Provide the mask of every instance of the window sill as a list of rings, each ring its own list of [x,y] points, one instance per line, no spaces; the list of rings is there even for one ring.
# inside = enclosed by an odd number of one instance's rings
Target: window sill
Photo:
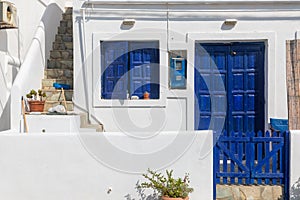
[[[114,99],[101,99],[93,106],[96,107],[117,107],[121,108],[136,107],[144,107],[142,108],[151,107],[166,107],[166,100],[158,99],[127,99],[123,100],[123,99],[118,100]]]

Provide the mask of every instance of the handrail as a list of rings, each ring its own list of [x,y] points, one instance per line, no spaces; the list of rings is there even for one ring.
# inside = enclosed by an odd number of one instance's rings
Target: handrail
[[[11,129],[19,132],[20,123],[21,109],[21,96],[25,94],[28,91],[33,88],[40,88],[40,84],[43,74],[45,63],[45,30],[43,22],[40,23],[34,37],[26,56],[24,62],[21,66],[20,70],[15,80],[11,90]]]

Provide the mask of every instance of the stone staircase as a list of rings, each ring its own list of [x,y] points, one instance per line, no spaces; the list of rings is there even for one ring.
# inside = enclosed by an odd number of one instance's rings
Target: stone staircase
[[[72,12],[72,8],[66,8],[66,10],[63,14],[62,19],[53,43],[52,49],[50,52],[50,57],[47,62],[47,68],[44,73],[44,78],[42,81],[42,88],[43,92],[45,92],[47,96],[45,104],[44,111],[48,111],[49,108],[57,105],[61,104],[63,100],[63,96],[61,94],[61,90],[58,90],[53,87],[53,83],[67,84],[71,86],[71,90],[65,90],[65,96],[67,103],[67,111],[73,111],[73,104],[72,100],[73,92],[72,87],[73,89],[73,33]]]
[[[72,12],[72,8],[68,7],[65,12],[62,16],[62,19],[53,43],[52,49],[50,52],[50,57],[47,62],[47,68],[44,72],[44,78],[42,81],[42,90],[47,95],[45,104],[44,111],[47,112],[49,108],[60,104],[64,105],[63,101],[63,97],[60,90],[58,90],[53,87],[53,83],[67,84],[71,86],[71,90],[64,90],[67,106],[67,111],[74,111],[74,106],[72,101],[73,91],[73,31]],[[101,132],[103,131],[102,125],[96,124],[89,124],[87,114],[81,112],[80,116],[81,122],[80,128],[90,130]]]

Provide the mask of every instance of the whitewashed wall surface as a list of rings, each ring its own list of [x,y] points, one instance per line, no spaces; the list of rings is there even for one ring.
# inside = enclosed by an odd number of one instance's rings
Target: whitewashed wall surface
[[[194,132],[163,132],[157,135],[151,133],[143,134],[144,138],[130,137],[122,133],[66,133],[22,134],[13,132],[0,134],[0,152],[1,162],[0,169],[2,176],[0,180],[0,195],[2,199],[11,200],[21,199],[26,200],[64,200],[68,199],[77,200],[89,199],[121,200],[147,199],[152,200],[153,191],[149,190],[142,191],[135,188],[139,182],[144,181],[142,174],[146,172],[148,168],[163,172],[167,169],[173,169],[175,177],[183,177],[186,172],[190,174],[190,185],[196,190],[190,195],[190,199],[212,199],[213,188],[212,177],[212,134],[208,131]]]
[[[158,129],[167,130],[194,130],[194,45],[196,41],[205,42],[216,42],[220,43],[257,41],[265,43],[265,96],[261,97],[265,102],[265,117],[266,129],[270,118],[287,118],[286,75],[286,51],[285,40],[295,39],[295,34],[300,28],[299,20],[300,6],[297,1],[243,1],[197,1],[146,1],[74,1],[74,102],[77,110],[85,110],[90,113],[92,121],[101,121],[107,131],[133,131],[141,127],[145,130],[154,131]],[[160,40],[160,79],[161,89],[160,93],[162,101],[152,101],[140,103],[136,106],[129,101],[101,101],[99,93],[100,89],[100,41],[107,40],[123,41],[128,40]],[[187,90],[169,90],[168,79],[168,53],[172,50],[187,50]],[[131,27],[126,27],[122,25],[124,19],[133,19],[136,23]],[[126,112],[126,118],[131,119],[131,123],[124,123],[117,118]],[[227,18],[237,22],[234,26],[224,24]],[[154,125],[163,120],[163,125]]]

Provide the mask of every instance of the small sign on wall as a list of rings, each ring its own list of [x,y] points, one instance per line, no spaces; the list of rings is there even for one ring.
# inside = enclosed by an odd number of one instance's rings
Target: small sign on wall
[[[186,89],[186,63],[187,65],[186,59],[187,51],[185,50],[173,50],[169,52],[169,88],[172,89]]]

